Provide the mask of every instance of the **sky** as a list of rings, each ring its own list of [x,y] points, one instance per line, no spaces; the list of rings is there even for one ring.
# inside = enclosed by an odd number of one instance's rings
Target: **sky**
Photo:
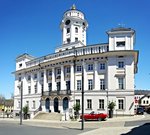
[[[139,55],[138,72],[135,76],[135,89],[139,89],[150,90],[150,7],[150,0],[0,0],[0,51],[1,49],[0,58],[0,69],[1,73],[0,78],[0,94],[4,95],[6,98],[10,98],[11,95],[14,91],[14,76],[12,73],[15,69],[15,60],[17,56],[26,53],[36,57],[40,57],[49,54],[54,53],[55,48],[62,44],[62,34],[60,28],[60,23],[62,19],[64,12],[70,8],[74,4],[76,5],[77,9],[83,12],[88,22],[89,26],[87,30],[87,43],[88,45],[100,43],[108,43],[108,37],[106,32],[112,28],[120,27],[120,24],[125,27],[134,29],[136,31],[136,35],[135,50],[139,50]]]

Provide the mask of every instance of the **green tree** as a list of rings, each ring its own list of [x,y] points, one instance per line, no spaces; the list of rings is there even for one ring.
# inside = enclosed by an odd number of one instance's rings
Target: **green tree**
[[[75,118],[76,120],[79,116],[80,104],[76,103],[77,104],[74,104],[73,108],[75,112],[74,111]]]

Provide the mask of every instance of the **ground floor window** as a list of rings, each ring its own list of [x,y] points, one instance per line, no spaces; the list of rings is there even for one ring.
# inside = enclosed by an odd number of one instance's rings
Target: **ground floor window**
[[[104,109],[104,99],[99,99],[99,109]]]
[[[92,109],[92,100],[91,99],[87,99],[87,109]]]
[[[119,110],[123,110],[124,108],[124,99],[118,99],[118,108]]]

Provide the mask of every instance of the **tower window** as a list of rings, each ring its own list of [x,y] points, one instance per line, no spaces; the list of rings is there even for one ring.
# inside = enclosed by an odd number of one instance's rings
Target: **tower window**
[[[125,46],[125,41],[118,41],[120,42],[116,42],[116,44],[118,47],[123,46]]]
[[[79,41],[78,40],[77,36],[75,39],[75,42]]]
[[[70,38],[67,38],[67,43],[70,43]]]
[[[79,28],[75,27],[75,33],[78,33],[78,29]]]
[[[67,28],[67,33],[70,33],[70,28]]]

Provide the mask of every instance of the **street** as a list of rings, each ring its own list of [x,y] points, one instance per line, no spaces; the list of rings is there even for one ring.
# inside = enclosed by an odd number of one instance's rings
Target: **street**
[[[150,131],[146,129],[150,129],[150,122],[149,124],[150,119],[150,115],[146,114],[144,116],[140,115],[141,116],[125,117],[115,117],[106,121],[100,121],[102,122],[96,121],[86,121],[85,124],[85,128],[83,132],[81,129],[81,122],[75,121],[41,121],[29,120],[23,121],[23,125],[19,125],[19,120],[7,119],[0,119],[0,135],[10,135],[8,134],[15,135],[42,135],[40,134],[49,135],[75,135],[79,134],[84,135],[93,135],[91,134],[97,135],[101,134],[101,135],[140,135],[140,134],[145,135],[149,135]],[[138,130],[138,134],[137,133]]]

